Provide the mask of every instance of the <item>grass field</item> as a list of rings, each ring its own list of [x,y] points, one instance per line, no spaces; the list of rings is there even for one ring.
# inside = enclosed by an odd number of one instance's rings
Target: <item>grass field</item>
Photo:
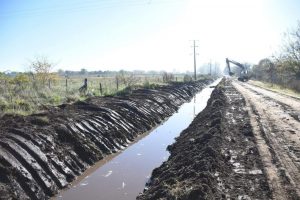
[[[149,87],[155,84],[166,84],[163,80],[162,75],[136,75],[133,77],[119,77],[117,82],[116,76],[108,77],[86,76],[74,76],[66,78],[62,76],[57,76],[49,81],[43,83],[30,81],[15,82],[13,78],[7,77],[5,79],[0,77],[0,114],[10,113],[17,114],[26,115],[38,112],[49,106],[55,106],[64,103],[69,103],[85,99],[92,96],[99,96],[114,95],[121,92],[126,88],[133,87]],[[84,92],[80,92],[79,89],[84,83],[84,78],[88,78],[87,90]],[[183,81],[184,75],[178,75],[174,77],[173,81]],[[100,88],[100,83],[102,88],[102,94]]]

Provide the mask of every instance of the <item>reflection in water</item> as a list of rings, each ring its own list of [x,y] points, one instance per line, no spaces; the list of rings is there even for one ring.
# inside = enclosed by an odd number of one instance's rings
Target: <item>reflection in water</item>
[[[213,89],[208,86],[195,96],[194,100],[188,103],[183,104],[177,112],[161,125],[156,128],[148,135],[136,143],[130,146],[117,156],[102,166],[68,190],[60,193],[56,199],[73,200],[80,200],[84,199],[89,200],[116,200],[120,199],[125,200],[130,200],[135,199],[139,192],[143,190],[146,182],[148,181],[153,169],[159,166],[169,157],[169,153],[166,149],[167,145],[172,144],[177,136],[191,123],[193,119],[200,111],[204,109]],[[213,85],[215,85],[221,80],[217,80]]]
[[[194,111],[193,113],[194,119],[196,116],[196,95],[194,98],[193,111]]]

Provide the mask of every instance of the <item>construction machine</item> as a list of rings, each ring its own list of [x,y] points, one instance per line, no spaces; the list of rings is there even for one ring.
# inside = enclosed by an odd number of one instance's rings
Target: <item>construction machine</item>
[[[249,76],[247,68],[242,64],[238,62],[233,60],[228,60],[230,59],[226,58],[226,63],[229,71],[229,75],[232,76],[235,74],[231,71],[230,64],[231,63],[241,68],[240,76],[238,78],[239,81],[245,82],[249,80],[250,78],[250,76]]]

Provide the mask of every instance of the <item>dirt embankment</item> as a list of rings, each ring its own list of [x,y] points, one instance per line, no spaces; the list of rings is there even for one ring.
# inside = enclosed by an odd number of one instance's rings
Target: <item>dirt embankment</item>
[[[206,108],[195,118],[191,125],[176,138],[176,142],[168,147],[171,155],[167,161],[153,171],[152,175],[143,193],[137,197],[138,200],[153,199],[186,199],[190,200],[209,199],[269,199],[273,196],[269,187],[262,161],[258,151],[255,138],[251,127],[249,115],[245,107],[246,104],[244,99],[231,84],[231,82],[226,80],[221,82],[218,87],[214,90]]]
[[[161,87],[154,90],[146,89],[139,89],[134,91],[129,95],[111,97],[95,98],[91,98],[84,102],[80,102],[70,105],[63,105],[56,108],[52,108],[48,111],[42,114],[24,117],[20,116],[4,116],[0,121],[0,199],[47,199],[58,192],[58,190],[65,187],[73,180],[92,164],[109,154],[116,152],[124,148],[139,135],[149,130],[164,119],[174,113],[181,104],[191,99],[194,94],[202,89],[207,84],[212,80],[207,80],[195,83],[179,83]]]

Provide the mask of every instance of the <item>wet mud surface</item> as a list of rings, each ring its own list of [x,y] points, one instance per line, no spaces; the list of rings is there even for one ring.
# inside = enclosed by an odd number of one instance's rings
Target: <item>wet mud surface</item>
[[[144,190],[137,198],[138,200],[153,199],[186,199],[190,200],[197,199],[236,199],[240,200],[257,199],[272,199],[272,192],[269,186],[265,168],[257,147],[256,139],[252,129],[249,114],[246,108],[246,103],[243,97],[233,86],[229,80],[223,80],[213,92],[207,106],[194,120],[190,126],[181,133],[174,144],[167,147],[170,153],[169,159],[153,171],[151,177]]]
[[[87,168],[108,155],[119,151],[125,148],[139,135],[149,130],[177,111],[180,105],[189,100],[206,85],[213,81],[208,80],[194,83],[178,83],[158,88],[154,90],[148,89],[140,89],[133,91],[130,95],[111,97],[91,98],[83,102],[51,108],[46,112],[25,117],[4,115],[0,121],[0,199],[47,199],[57,193],[60,189],[64,188],[79,175],[83,173]]]
[[[251,120],[253,122],[253,128],[256,129],[255,134],[258,139],[258,145],[264,164],[267,173],[269,184],[273,192],[272,199],[300,199],[300,187],[298,183],[300,182],[300,156],[299,152],[300,148],[300,125],[299,121],[300,105],[300,101],[297,99],[276,93],[244,83],[243,84],[234,82],[233,85],[246,99],[248,108],[251,114]]]

